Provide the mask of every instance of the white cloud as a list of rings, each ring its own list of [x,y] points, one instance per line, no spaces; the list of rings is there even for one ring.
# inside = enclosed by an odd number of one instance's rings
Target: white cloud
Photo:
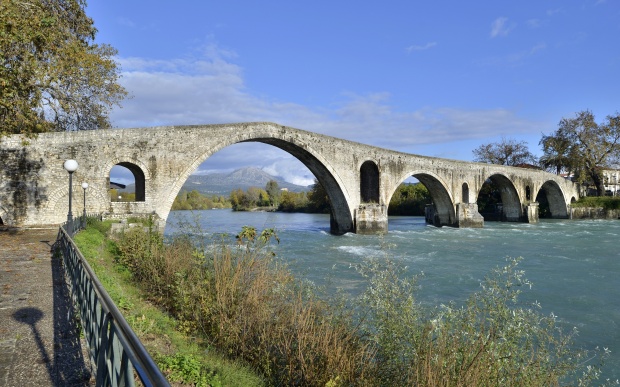
[[[423,45],[412,45],[406,48],[406,51],[409,52],[418,51],[422,51],[430,49],[438,45],[437,44],[436,42],[430,42]]]
[[[120,58],[123,71],[122,83],[134,98],[124,101],[123,108],[114,110],[111,117],[116,127],[137,127],[167,125],[204,124],[258,121],[268,121],[400,151],[414,153],[430,144],[447,144],[505,134],[511,135],[539,133],[540,123],[521,119],[509,109],[468,110],[445,107],[427,107],[409,111],[399,111],[390,102],[391,94],[384,92],[364,94],[342,93],[338,106],[313,108],[293,103],[272,100],[254,95],[246,90],[242,68],[228,61],[213,46],[196,59],[152,60],[141,58]],[[230,170],[249,165],[261,167],[292,182],[306,185],[313,179],[297,160],[283,151],[268,145],[247,143],[233,146],[214,154],[197,172]],[[240,150],[242,146],[258,147]]]
[[[516,26],[513,24],[508,24],[508,18],[504,17],[499,17],[492,22],[491,27],[491,31],[490,36],[493,38],[500,36],[506,36]]]
[[[310,171],[306,170],[304,165],[299,161],[291,156],[289,157],[283,157],[264,167],[263,170],[271,175],[283,178],[284,180],[297,185],[306,186],[310,185],[314,183],[314,177]]]

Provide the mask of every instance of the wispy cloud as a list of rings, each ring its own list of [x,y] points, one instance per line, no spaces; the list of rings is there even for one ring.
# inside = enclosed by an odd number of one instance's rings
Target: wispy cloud
[[[492,39],[493,38],[501,36],[506,36],[511,30],[515,28],[515,24],[508,22],[508,18],[504,17],[499,17],[492,22],[490,35]]]
[[[430,49],[438,45],[437,44],[436,42],[429,42],[424,45],[412,45],[406,48],[405,50],[410,53],[416,51],[422,51]]]
[[[528,19],[526,23],[528,27],[535,29],[540,27],[542,25],[542,21],[539,19]]]
[[[123,17],[120,17],[116,19],[116,22],[120,25],[125,27],[134,28],[136,27],[135,23],[131,20],[127,18]]]
[[[410,111],[398,111],[391,103],[389,93],[383,92],[363,94],[345,93],[335,97],[341,101],[334,107],[309,107],[294,103],[277,101],[250,93],[246,88],[241,67],[224,59],[216,48],[202,51],[201,57],[191,59],[153,60],[142,58],[120,58],[123,70],[121,83],[134,97],[123,103],[123,108],[114,110],[111,117],[116,127],[142,127],[168,125],[205,124],[260,121],[268,121],[360,142],[410,153],[414,153],[426,144],[445,144],[500,135],[537,134],[541,123],[520,119],[514,112],[505,109],[469,110],[448,107],[422,108]],[[236,150],[232,147],[222,150],[210,158],[209,170],[232,169],[249,165],[261,167],[288,180],[306,184],[311,178],[304,169],[295,167],[295,158],[275,148],[265,152],[263,144],[242,144],[252,149]]]

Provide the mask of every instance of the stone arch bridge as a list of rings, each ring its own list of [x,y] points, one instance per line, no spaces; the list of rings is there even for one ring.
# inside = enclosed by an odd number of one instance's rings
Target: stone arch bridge
[[[568,205],[579,196],[576,185],[556,175],[537,170],[434,158],[398,152],[270,123],[260,123],[183,126],[48,133],[29,140],[17,134],[0,139],[0,218],[5,225],[27,227],[63,223],[67,218],[69,193],[68,174],[62,167],[65,160],[76,159],[80,166],[73,176],[73,215],[81,215],[83,209],[81,181],[88,182],[87,209],[88,213],[103,213],[105,217],[154,216],[161,221],[162,230],[174,200],[187,178],[202,162],[221,149],[239,142],[260,142],[272,145],[288,152],[305,164],[326,189],[332,204],[330,227],[333,234],[386,232],[388,228],[387,207],[394,192],[405,179],[413,176],[427,187],[433,197],[433,205],[426,219],[437,226],[482,227],[483,221],[476,204],[481,187],[489,178],[500,187],[503,206],[502,220],[532,222],[538,221],[538,204],[535,200],[541,193],[547,197],[552,218],[568,218]],[[116,165],[126,166],[136,178],[136,202],[112,202],[109,197],[110,170]]]

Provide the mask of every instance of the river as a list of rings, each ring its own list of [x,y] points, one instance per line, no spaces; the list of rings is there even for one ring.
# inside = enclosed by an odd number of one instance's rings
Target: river
[[[603,376],[614,380],[620,377],[620,221],[598,220],[542,220],[538,224],[488,222],[480,229],[438,228],[426,225],[422,217],[389,217],[389,234],[382,236],[367,236],[352,234],[334,236],[329,233],[329,216],[314,214],[259,212],[233,212],[229,210],[209,210],[205,211],[174,211],[170,213],[165,233],[169,235],[177,229],[179,222],[199,223],[206,236],[227,233],[235,236],[245,224],[259,229],[275,228],[281,242],[273,247],[277,255],[286,259],[296,273],[319,284],[328,279],[341,286],[354,291],[359,283],[359,277],[351,265],[367,257],[388,255],[406,266],[412,275],[425,273],[419,280],[418,301],[437,305],[451,300],[461,302],[479,288],[481,280],[495,267],[506,265],[506,257],[524,257],[519,266],[533,284],[532,290],[525,290],[521,301],[539,301],[545,314],[554,313],[565,328],[577,327],[579,334],[575,342],[583,348],[609,348],[612,352],[606,363]]]

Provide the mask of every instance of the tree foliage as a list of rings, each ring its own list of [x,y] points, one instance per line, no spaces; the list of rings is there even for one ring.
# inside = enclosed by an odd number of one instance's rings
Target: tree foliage
[[[388,209],[388,215],[395,215],[422,216],[425,214],[425,205],[432,203],[432,198],[427,188],[421,183],[415,184],[401,184],[391,198]]]
[[[571,143],[567,138],[550,135],[546,136],[544,134],[539,143],[542,147],[543,153],[539,161],[540,165],[547,170],[553,171],[558,175],[564,171],[570,173],[572,168],[571,147]]]
[[[331,203],[328,196],[327,192],[321,183],[316,179],[311,189],[308,193],[308,212],[315,213],[329,213],[331,208]]]
[[[113,58],[117,52],[110,45],[93,43],[97,32],[93,22],[85,13],[86,0],[1,0],[0,5],[0,135],[20,133],[33,135],[40,132],[91,129],[110,127],[109,112],[114,105],[118,105],[127,93],[118,83],[120,70]]]
[[[270,180],[266,185],[265,190],[267,193],[269,197],[270,204],[277,207],[278,205],[279,200],[280,196],[280,189],[278,183],[274,180]]]
[[[178,194],[173,203],[171,210],[203,210],[217,208],[219,209],[224,208],[230,208],[231,206],[230,202],[223,196],[217,196],[215,195],[210,197],[202,194],[196,190],[189,191],[191,192],[182,191]]]
[[[555,166],[557,170],[563,169],[573,173],[576,181],[580,183],[592,184],[596,187],[598,196],[603,196],[605,192],[602,170],[617,163],[620,155],[620,115],[608,116],[605,122],[598,125],[592,112],[585,110],[577,113],[574,118],[562,118],[555,132],[542,138],[541,142],[544,153],[542,160],[547,161],[549,165]]]
[[[474,157],[474,161],[500,165],[515,166],[522,164],[529,164],[536,163],[536,159],[532,153],[529,151],[526,141],[521,141],[519,142],[513,139],[502,138],[501,142],[484,144],[473,150]]]

